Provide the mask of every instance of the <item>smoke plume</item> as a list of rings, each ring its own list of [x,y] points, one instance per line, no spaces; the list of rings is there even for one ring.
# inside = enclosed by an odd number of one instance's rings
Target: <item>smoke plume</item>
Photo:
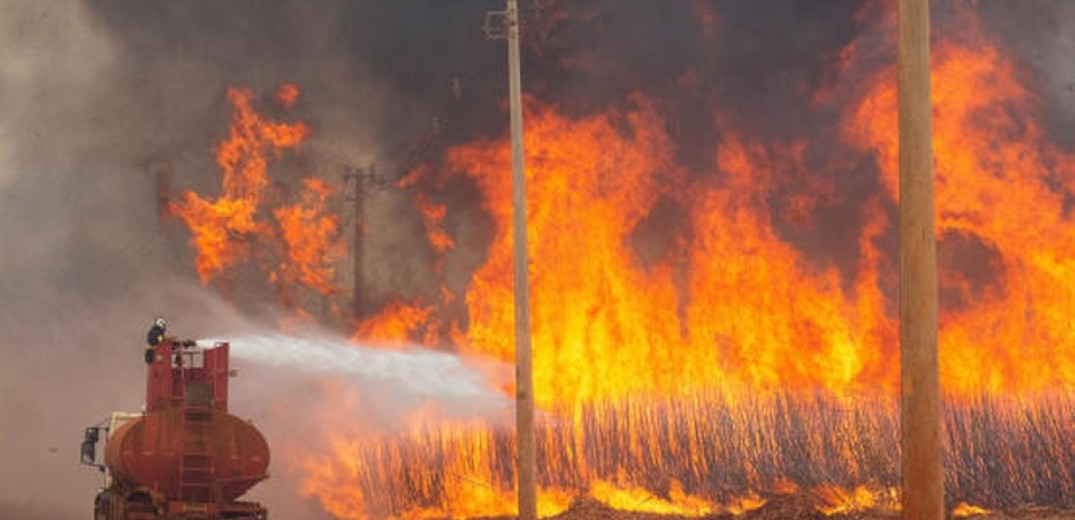
[[[303,90],[295,109],[279,117],[303,119],[315,129],[308,147],[279,173],[289,181],[313,174],[339,184],[344,167],[373,163],[393,181],[421,163],[436,163],[446,146],[505,134],[504,47],[483,39],[481,17],[502,2],[334,0],[131,2],[112,0],[0,0],[0,271],[0,461],[0,519],[86,517],[99,481],[94,471],[76,464],[81,431],[114,410],[138,410],[143,394],[142,337],[153,317],[163,314],[180,336],[233,338],[240,378],[233,387],[233,410],[257,421],[271,438],[320,433],[339,411],[359,415],[373,427],[389,427],[432,402],[462,416],[500,413],[504,404],[487,389],[503,383],[502,367],[476,364],[439,353],[351,348],[332,334],[270,335],[282,317],[264,286],[227,303],[199,284],[183,226],[160,216],[160,196],[185,187],[211,194],[219,182],[211,151],[228,127],[227,87],[245,86],[266,97],[285,81]],[[667,119],[678,162],[705,173],[720,132],[712,116],[717,109],[748,134],[792,139],[831,131],[839,115],[809,107],[819,92],[847,93],[857,77],[840,75],[839,52],[850,43],[885,46],[871,15],[881,2],[864,0],[664,2],[632,0],[523,1],[527,21],[524,82],[528,95],[578,116],[597,113],[639,92],[652,99]],[[435,297],[444,285],[459,294],[486,255],[492,227],[473,182],[429,177],[419,189],[436,193],[453,208],[445,222],[459,248],[442,260],[430,247],[410,193],[391,188],[369,192],[365,209],[370,228],[364,265],[370,310],[394,298]],[[1050,114],[1051,135],[1071,149],[1075,136],[1075,4],[1064,0],[1025,2],[986,0],[972,3],[994,34],[1014,50]],[[872,175],[836,176],[813,229],[788,226],[780,232],[822,264],[853,265],[859,221],[852,213],[866,192],[879,189]],[[252,497],[268,502],[276,517],[327,519],[316,502],[301,497],[301,471],[282,464]],[[686,216],[673,197],[666,194],[636,235],[636,242],[661,249]],[[936,33],[946,31],[948,2],[938,1]],[[326,400],[328,395],[353,396],[353,406]]]

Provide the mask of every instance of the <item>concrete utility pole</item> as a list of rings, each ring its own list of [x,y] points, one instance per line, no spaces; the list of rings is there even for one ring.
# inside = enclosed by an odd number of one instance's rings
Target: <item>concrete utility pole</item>
[[[362,272],[363,254],[364,218],[364,200],[367,190],[371,186],[383,189],[386,181],[377,175],[372,164],[366,168],[347,168],[343,176],[344,181],[343,200],[354,203],[354,228],[352,256],[352,267],[353,271],[352,318],[357,322],[362,318],[364,310],[363,300],[364,288],[362,287],[363,277]]]
[[[526,204],[522,111],[521,102],[521,73],[519,39],[519,18],[516,0],[507,0],[505,13],[487,13],[484,27],[487,37],[502,38],[502,30],[497,30],[490,19],[503,16],[508,44],[509,90],[512,163],[514,256],[514,273],[516,361],[516,391],[518,502],[519,520],[535,520],[537,516],[536,483],[536,468],[531,343]]]
[[[944,495],[937,337],[938,321],[936,253],[931,121],[929,0],[899,0],[898,16],[899,176],[900,324],[901,363],[901,397],[902,497],[904,518],[910,520],[939,520],[944,518]]]

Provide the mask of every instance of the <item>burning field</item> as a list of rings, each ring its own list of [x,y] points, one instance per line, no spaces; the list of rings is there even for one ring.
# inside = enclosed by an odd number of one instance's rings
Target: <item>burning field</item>
[[[811,102],[839,113],[838,123],[823,134],[774,139],[749,135],[715,109],[713,156],[705,170],[680,160],[664,103],[639,92],[604,112],[580,116],[535,98],[528,99],[526,133],[531,238],[536,397],[541,414],[538,458],[541,514],[559,515],[580,495],[620,510],[690,516],[743,515],[790,497],[813,496],[813,513],[832,515],[896,510],[898,502],[898,350],[893,305],[892,229],[897,176],[894,73],[860,40],[841,51],[839,71],[859,80],[817,92]],[[966,25],[939,41],[934,53],[935,143],[943,309],[941,335],[948,498],[957,514],[1038,504],[1070,507],[1075,493],[1075,337],[1071,325],[1075,240],[1069,209],[1075,188],[1075,156],[1058,148],[1037,122],[1043,108],[1020,78],[1016,62],[984,35],[970,11],[953,16]],[[509,152],[502,136],[455,145],[395,182],[413,196],[444,284],[432,294],[394,301],[356,323],[355,341],[407,342],[510,362],[513,356]],[[377,431],[363,424],[327,433],[332,449],[322,454],[292,450],[309,473],[302,489],[338,518],[425,518],[511,515],[513,510],[513,435],[501,417],[447,420],[424,408],[398,428]],[[216,148],[224,183],[219,194],[208,199],[187,190],[171,204],[169,212],[191,228],[199,273],[208,284],[240,262],[258,261],[286,307],[308,316],[297,295],[319,293],[328,300],[343,290],[334,273],[342,253],[341,217],[324,205],[334,187],[314,176],[302,181],[297,205],[268,205],[266,165],[310,135],[307,124],[270,121],[255,111],[249,90],[235,89],[228,95],[236,110],[229,137]],[[479,211],[493,222],[484,257],[462,290],[447,285],[466,222],[454,214]],[[855,251],[851,262],[832,257],[818,237],[834,233]],[[479,209],[448,203],[463,187],[475,190]],[[296,86],[284,85],[276,102],[287,109],[299,95]],[[853,226],[831,223],[834,211],[859,213]],[[891,32],[892,12],[877,9],[879,32]],[[845,182],[877,188],[852,195]],[[362,233],[376,233],[375,223],[363,223]]]
[[[617,15],[632,21],[650,7],[549,1],[528,12],[524,58],[525,128],[540,516],[565,520],[687,518],[899,518],[899,391],[895,11],[892,2],[847,2],[849,37],[829,48],[811,81],[772,84],[750,64],[719,59],[726,32],[744,37],[742,4],[696,1],[669,8],[686,29],[665,44],[692,50],[629,70],[608,57],[641,51],[637,41],[613,51],[581,45],[589,31],[608,37]],[[162,226],[188,242],[199,281],[241,309],[272,303],[285,311],[277,327],[296,334],[310,327],[334,331],[358,344],[403,353],[436,351],[488,375],[484,390],[501,397],[515,395],[510,378],[499,377],[514,357],[510,158],[505,105],[477,104],[457,80],[449,115],[399,168],[377,165],[384,178],[357,190],[316,158],[320,124],[309,108],[325,88],[295,79],[266,90],[233,81],[225,96],[231,126],[214,128],[214,183],[177,177],[161,187]],[[940,350],[947,509],[956,518],[1075,518],[1075,153],[1070,126],[1020,53],[989,23],[994,3],[936,1],[932,84],[940,300]],[[346,520],[510,517],[515,514],[515,444],[510,406],[468,414],[448,412],[435,397],[406,407],[391,422],[369,420],[393,395],[363,393],[325,381],[315,415],[334,418],[312,435],[271,439],[277,464],[302,474],[296,490],[332,518]],[[607,80],[591,89],[571,82],[600,76]]]
[[[637,91],[599,111],[583,114],[553,101],[527,98],[526,127],[536,400],[541,418],[538,434],[539,506],[542,516],[620,517],[604,509],[676,516],[788,517],[898,515],[898,360],[894,252],[897,141],[891,5],[875,5],[859,13],[874,31],[842,48],[833,71],[841,79],[809,93],[810,109],[833,119],[810,134],[773,137],[742,126],[716,106],[709,113],[711,157],[686,160],[679,141],[703,139],[676,128],[675,107],[667,98]],[[1075,508],[1075,333],[1069,316],[1075,300],[1075,233],[1071,213],[1075,184],[1075,156],[1058,145],[1039,122],[1045,109],[1010,54],[985,33],[970,6],[952,11],[933,52],[933,87],[942,314],[940,335],[948,502],[953,515],[967,516],[1036,505]],[[328,320],[353,325],[355,342],[428,348],[509,362],[513,359],[509,147],[503,135],[452,144],[395,180],[394,188],[410,196],[427,236],[435,291],[388,301],[380,310],[350,322],[340,271],[345,219],[325,205],[340,188],[311,176],[295,185],[297,205],[269,204],[267,166],[312,135],[307,123],[275,121],[257,113],[250,90],[229,91],[235,114],[229,135],[216,149],[224,184],[216,196],[182,192],[168,210],[190,228],[202,282],[233,287],[220,277],[242,263],[259,264],[287,307],[312,320],[311,301]],[[397,427],[379,429],[360,423],[327,432],[329,451],[285,450],[308,474],[301,488],[337,519],[512,516],[515,448],[506,417],[445,418],[432,405],[413,412]],[[720,13],[696,3],[703,34],[720,30]],[[684,92],[704,90],[704,79],[687,73],[677,81]],[[284,85],[275,104],[288,109],[299,95],[297,86]],[[377,221],[362,221],[360,234],[378,233]],[[482,251],[460,287],[458,273]]]

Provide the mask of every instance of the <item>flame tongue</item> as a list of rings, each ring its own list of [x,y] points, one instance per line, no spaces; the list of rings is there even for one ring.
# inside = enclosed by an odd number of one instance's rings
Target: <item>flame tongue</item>
[[[634,258],[630,244],[631,232],[659,199],[656,172],[672,167],[667,137],[654,130],[658,125],[654,109],[644,104],[630,113],[601,115],[578,121],[567,120],[548,106],[529,111],[526,144],[528,153],[529,228],[532,256],[534,367],[534,378],[538,405],[545,408],[619,396],[630,389],[672,391],[664,371],[686,357],[659,347],[680,343],[676,314],[677,299],[669,268],[661,266],[643,270]],[[510,152],[503,141],[482,143],[449,151],[450,166],[467,174],[481,186],[497,227],[488,262],[474,274],[466,299],[470,324],[466,334],[469,347],[506,359],[513,359],[510,206]],[[622,125],[632,137],[626,139],[619,129]]]
[[[246,258],[249,253],[247,242],[249,237],[265,236],[271,232],[266,225],[256,220],[264,189],[270,183],[266,176],[267,156],[271,153],[278,154],[285,149],[296,148],[308,135],[309,129],[302,123],[289,124],[266,121],[251,106],[252,92],[247,89],[228,89],[228,99],[236,109],[228,137],[217,147],[216,158],[222,172],[222,193],[213,203],[190,191],[183,191],[179,200],[171,205],[170,212],[189,227],[193,235],[191,241],[198,253],[197,268],[202,281],[206,282],[229,267]]]
[[[270,280],[277,285],[281,301],[288,308],[299,308],[295,299],[296,287],[303,287],[328,296],[337,292],[334,263],[343,255],[338,233],[338,216],[328,213],[325,204],[334,191],[325,181],[311,177],[303,180],[299,203],[279,205],[271,210],[271,220],[266,214],[266,190],[272,183],[267,173],[270,158],[278,158],[285,150],[297,150],[311,132],[303,122],[292,123],[274,122],[257,113],[252,106],[253,93],[246,89],[231,88],[226,95],[235,109],[228,137],[216,148],[216,160],[222,174],[220,195],[212,202],[189,190],[183,191],[178,199],[169,206],[169,212],[187,225],[192,233],[191,243],[197,252],[197,269],[203,283],[252,258],[260,261]],[[293,85],[284,85],[277,96],[284,107],[294,105],[299,90]]]
[[[334,281],[335,271],[332,265],[342,257],[342,245],[337,241],[338,216],[326,212],[325,204],[333,190],[329,184],[317,178],[306,178],[303,182],[302,203],[273,209],[273,214],[279,226],[279,235],[286,248],[286,262],[282,263],[281,270],[287,279],[311,288],[323,294],[333,294],[339,290]]]

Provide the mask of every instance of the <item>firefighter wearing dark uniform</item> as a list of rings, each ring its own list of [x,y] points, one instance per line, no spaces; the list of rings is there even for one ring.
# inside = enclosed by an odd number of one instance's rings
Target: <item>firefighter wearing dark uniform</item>
[[[158,346],[164,341],[166,330],[166,321],[162,318],[157,318],[147,333],[145,356],[145,362],[148,364],[153,362],[154,358],[154,347]]]

